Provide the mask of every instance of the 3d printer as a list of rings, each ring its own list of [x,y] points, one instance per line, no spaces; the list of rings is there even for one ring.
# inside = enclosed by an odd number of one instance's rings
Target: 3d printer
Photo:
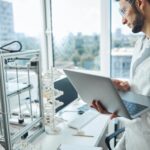
[[[6,150],[10,150],[17,149],[18,142],[22,139],[26,139],[27,141],[31,141],[40,134],[44,132],[43,105],[42,97],[41,92],[41,72],[40,55],[39,51],[34,51],[29,51],[14,53],[4,53],[0,54],[0,87],[1,85],[0,92],[0,143]]]

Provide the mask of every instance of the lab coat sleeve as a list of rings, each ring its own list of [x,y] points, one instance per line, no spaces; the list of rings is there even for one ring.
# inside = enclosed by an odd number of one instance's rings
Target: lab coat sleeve
[[[114,149],[115,150],[126,150],[125,143],[125,132],[119,141]]]

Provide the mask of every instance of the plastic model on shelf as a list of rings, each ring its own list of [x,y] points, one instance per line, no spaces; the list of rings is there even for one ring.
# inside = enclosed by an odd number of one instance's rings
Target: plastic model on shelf
[[[44,74],[42,78],[43,82],[43,92],[44,102],[44,106],[45,126],[46,124],[45,129],[46,133],[51,134],[55,134],[59,133],[60,129],[57,127],[58,123],[62,121],[62,119],[57,117],[56,116],[55,111],[56,113],[56,108],[57,108],[63,105],[63,102],[57,100],[57,96],[58,97],[64,94],[63,93],[63,92],[56,89],[54,89],[54,79],[56,80],[57,78],[55,77],[59,77],[59,74],[55,68],[51,68],[51,70],[50,70]]]

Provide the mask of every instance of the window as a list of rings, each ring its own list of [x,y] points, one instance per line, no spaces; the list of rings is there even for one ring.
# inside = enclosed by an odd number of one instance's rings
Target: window
[[[2,45],[8,43],[12,41],[17,40],[21,42],[23,46],[23,50],[40,49],[41,49],[41,33],[42,29],[41,20],[41,5],[40,0],[0,0],[0,45]]]
[[[68,67],[75,66],[86,69],[95,70],[99,70],[100,68],[100,55],[99,57],[100,51],[100,1],[98,0],[52,0],[52,19],[53,39],[54,61],[54,65],[57,67]]]
[[[119,13],[119,3],[113,0],[112,3],[112,10],[111,14],[112,20],[112,28],[111,26],[112,32],[112,42],[111,59],[111,76],[117,78],[129,78],[130,66],[131,61],[135,43],[139,35],[131,33],[130,28],[129,30],[127,26],[123,26],[121,23],[122,19]]]

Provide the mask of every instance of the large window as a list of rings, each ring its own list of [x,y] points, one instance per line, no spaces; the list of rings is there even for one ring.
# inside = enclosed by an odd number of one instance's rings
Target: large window
[[[23,50],[40,49],[41,49],[41,43],[40,45],[41,39],[41,34],[42,28],[41,21],[42,23],[41,12],[41,5],[40,0],[0,0],[0,46],[1,46],[12,41],[17,40],[21,42],[23,46]]]
[[[112,77],[123,78],[129,78],[130,67],[132,55],[134,48],[135,43],[139,35],[131,33],[131,29],[128,29],[128,27],[123,25],[122,24],[122,19],[120,14],[119,13],[119,3],[114,0],[112,0],[112,13],[111,11],[112,17],[112,42],[111,59],[111,73]]]
[[[53,38],[54,60],[54,65],[57,67],[67,67],[76,66],[82,68],[94,70],[99,70],[100,68],[100,56],[99,58],[100,50],[100,0],[52,0],[52,20]]]

